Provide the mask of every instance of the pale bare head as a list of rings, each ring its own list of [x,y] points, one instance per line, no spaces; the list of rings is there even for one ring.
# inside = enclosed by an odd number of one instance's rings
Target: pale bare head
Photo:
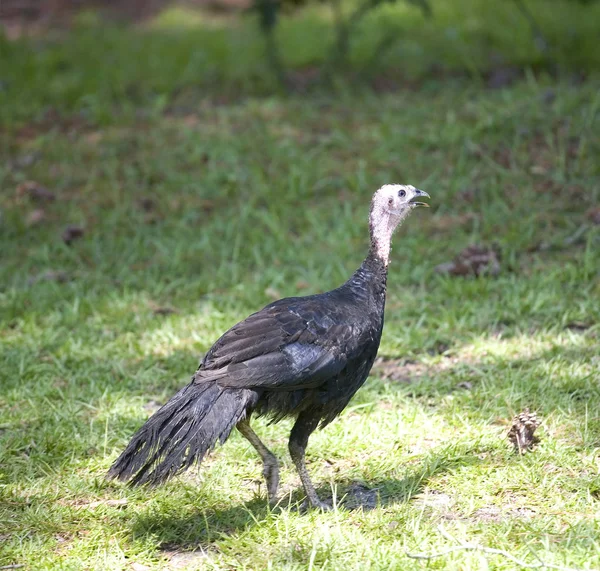
[[[376,255],[382,259],[386,265],[389,261],[389,255],[391,244],[391,239],[394,231],[413,209],[419,206],[430,206],[426,203],[413,200],[419,197],[430,197],[427,193],[410,185],[386,184],[376,191],[372,199],[369,224],[370,222],[371,241]]]

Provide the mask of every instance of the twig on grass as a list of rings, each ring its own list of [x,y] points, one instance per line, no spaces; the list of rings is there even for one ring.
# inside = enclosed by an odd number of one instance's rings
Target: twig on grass
[[[545,562],[535,555],[538,560],[536,563],[528,563],[505,550],[494,548],[472,543],[469,543],[456,539],[441,526],[438,528],[441,535],[448,539],[459,543],[459,545],[437,552],[431,553],[407,553],[408,558],[428,560],[441,557],[450,553],[462,550],[469,550],[480,551],[484,553],[500,555],[510,560],[518,565],[522,568],[531,569],[543,569],[541,568],[554,569],[560,571],[586,571],[580,568],[574,568],[557,565]],[[590,571],[598,571],[596,570],[587,570]]]
[[[25,566],[24,564],[8,564],[10,565],[0,566],[0,570],[17,569],[21,568]]]

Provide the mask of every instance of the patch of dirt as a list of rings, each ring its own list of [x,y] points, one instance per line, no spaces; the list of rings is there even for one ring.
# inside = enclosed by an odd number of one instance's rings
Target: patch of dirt
[[[456,508],[454,499],[449,495],[436,490],[427,490],[426,492],[418,495],[413,500],[417,505],[421,505],[429,511],[431,515],[435,515],[445,520],[454,521],[462,521],[488,523],[505,521],[516,518],[521,519],[530,519],[536,515],[535,509],[525,506],[514,506],[520,499],[509,495],[506,497],[507,503],[501,506],[493,505],[489,505],[479,508],[469,514],[462,513]]]
[[[0,127],[0,134],[7,134],[16,144],[22,144],[27,142],[51,131],[58,131],[65,134],[70,133],[86,132],[92,130],[92,125],[81,115],[66,115],[59,113],[57,110],[51,109],[45,113],[43,117],[18,128],[14,131]],[[19,166],[18,162],[13,162],[13,168],[22,169],[30,165]]]
[[[532,509],[524,506],[510,509],[504,509],[498,506],[490,505],[478,509],[470,515],[467,519],[471,521],[482,522],[498,522],[505,521],[509,519],[529,519],[535,516],[536,512]]]
[[[101,506],[114,507],[122,508],[127,506],[128,501],[125,497],[120,499],[106,499],[102,500],[90,501],[83,499],[67,500],[59,502],[63,505],[67,505],[79,509],[87,508],[85,509],[95,509]]]
[[[516,518],[529,519],[535,516],[536,512],[534,509],[523,506],[508,511],[507,514],[511,517]]]
[[[436,509],[447,509],[455,503],[450,496],[436,490],[430,490],[415,497],[414,503]]]
[[[165,542],[160,544],[160,552],[170,561],[181,562],[178,564],[183,565],[184,560],[189,567],[191,561],[201,562],[212,554],[218,553],[219,549],[213,542],[197,540],[190,543],[180,542]],[[169,569],[172,567],[166,567]]]
[[[15,39],[24,34],[40,33],[50,26],[68,25],[72,17],[82,10],[101,9],[106,15],[117,19],[135,21],[150,17],[171,3],[172,0],[36,0],[2,0],[0,7],[0,20],[4,25],[8,39]]]
[[[399,449],[405,449],[409,454],[413,456],[413,459],[409,460],[408,464],[413,463],[417,465],[422,463],[422,458],[417,457],[439,446],[445,441],[439,438],[434,438],[420,437],[414,444],[407,446],[405,441],[403,440],[396,443],[396,447]]]
[[[387,359],[383,357],[378,357],[375,362],[373,369],[374,374],[385,380],[389,380],[408,383],[427,376],[431,369],[422,363],[416,363],[412,361],[392,359]]]
[[[451,496],[436,490],[428,490],[414,497],[413,502],[419,506],[420,506],[429,513],[442,518],[442,519],[452,521],[460,519],[460,515],[453,508],[455,502]]]
[[[479,522],[499,522],[506,518],[503,517],[502,511],[499,507],[491,505],[492,506],[486,506],[478,509],[472,513],[469,519]]]
[[[410,360],[384,357],[378,357],[374,364],[373,373],[382,379],[406,383],[410,383],[423,378],[429,378],[435,376],[443,371],[447,371],[453,368],[458,364],[465,361],[465,358],[460,359],[453,356],[445,356],[445,358],[434,365],[428,365]],[[470,386],[468,387],[462,382],[456,387],[461,388],[473,388]]]
[[[163,553],[168,560],[168,568],[170,569],[183,570],[193,568],[202,569],[204,565],[204,562],[209,555],[206,551],[199,549],[201,550],[188,551],[168,550],[164,550]]]

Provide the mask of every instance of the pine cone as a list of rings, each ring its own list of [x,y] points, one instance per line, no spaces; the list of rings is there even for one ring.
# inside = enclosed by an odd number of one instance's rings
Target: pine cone
[[[541,424],[535,412],[531,413],[527,407],[525,410],[513,418],[512,426],[507,436],[519,454],[523,454],[534,447],[533,446],[539,442],[539,438],[534,435],[535,431]]]

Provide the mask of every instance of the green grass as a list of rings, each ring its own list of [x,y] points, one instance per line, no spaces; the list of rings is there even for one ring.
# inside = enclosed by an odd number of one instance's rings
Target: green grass
[[[593,68],[583,84],[530,74],[506,90],[486,90],[478,77],[383,95],[369,92],[257,97],[255,83],[229,101],[216,101],[222,91],[243,89],[238,78],[259,68],[260,44],[252,37],[240,61],[213,56],[222,78],[193,104],[206,79],[179,73],[193,37],[205,48],[244,45],[244,37],[201,19],[176,32],[177,42],[155,43],[150,31],[106,30],[89,25],[39,50],[40,38],[2,46],[0,64],[20,90],[0,91],[4,128],[0,141],[0,565],[23,564],[29,569],[228,569],[425,569],[428,563],[408,558],[407,552],[437,552],[453,546],[439,526],[458,539],[505,550],[522,559],[585,569],[600,569],[600,484],[598,457],[600,445],[600,230],[584,214],[600,203],[599,79]],[[395,236],[381,355],[400,362],[402,380],[390,380],[376,370],[339,419],[309,440],[308,466],[322,496],[333,498],[337,509],[330,513],[298,511],[303,493],[287,452],[288,421],[272,426],[259,419],[254,425],[283,462],[280,508],[268,509],[256,454],[237,433],[199,468],[155,490],[133,490],[102,480],[106,470],[147,416],[188,380],[203,353],[225,329],[278,296],[306,294],[336,287],[362,261],[368,242],[366,223],[370,195],[379,185],[391,181],[412,183],[430,192],[432,209],[416,211]],[[450,278],[433,270],[471,243],[496,243],[503,254],[498,277]],[[538,448],[522,458],[513,453],[506,438],[512,416],[528,406],[543,418]],[[516,569],[515,563],[499,556],[461,550],[430,561],[429,569]],[[54,202],[37,204],[15,191],[27,180],[36,181],[56,194]],[[60,236],[68,224],[84,225],[85,235],[67,247]],[[175,109],[178,85],[190,81],[185,110]],[[299,34],[318,9],[286,24]],[[146,59],[137,67],[123,49],[145,49]],[[39,207],[46,213],[42,224],[28,225],[28,215]],[[30,73],[17,79],[17,56],[23,56]],[[424,43],[423,69],[438,47]],[[507,51],[528,53],[524,37]],[[51,108],[58,112],[53,123],[39,121]],[[130,81],[138,86],[139,98],[123,88]],[[63,271],[66,281],[39,278]],[[258,89],[267,92],[267,70]],[[140,204],[151,199],[149,213]]]

